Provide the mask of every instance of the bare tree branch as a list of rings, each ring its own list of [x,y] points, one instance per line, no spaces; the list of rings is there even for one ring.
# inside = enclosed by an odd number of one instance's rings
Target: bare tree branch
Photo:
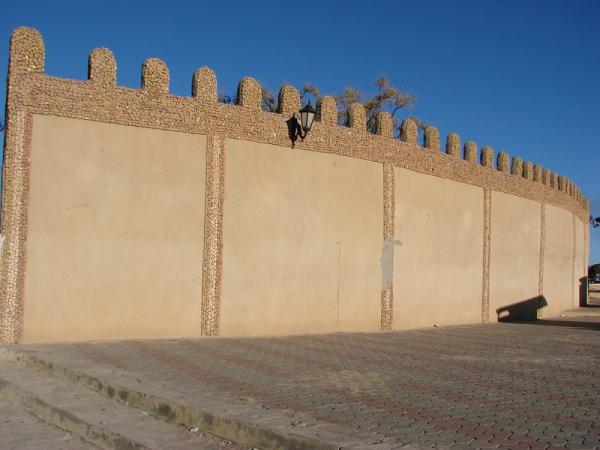
[[[277,108],[277,102],[272,92],[266,89],[262,89],[262,93],[261,104],[262,110],[268,112],[276,112]]]
[[[301,100],[304,101],[306,95],[309,94],[314,95],[315,99],[319,99],[321,96],[319,89],[313,84],[311,83],[306,83],[303,87],[300,93]]]
[[[381,76],[374,81],[375,93],[371,96],[351,86],[346,86],[340,94],[334,95],[337,104],[338,116],[338,124],[347,126],[349,122],[348,109],[354,103],[362,103],[365,108],[367,129],[371,132],[376,132],[378,114],[383,111],[389,112],[392,118],[395,134],[399,136],[400,124],[398,114],[401,109],[412,110],[416,101],[416,96],[411,93],[402,91],[391,83],[387,77]],[[261,106],[264,111],[275,112],[277,108],[277,100],[271,91],[264,89],[262,91]],[[313,83],[305,83],[299,93],[302,102],[305,102],[306,96],[311,95],[318,99],[322,96],[320,91]],[[225,94],[218,95],[218,101],[225,103],[236,103],[236,98]],[[428,125],[413,116],[411,116],[421,131]]]

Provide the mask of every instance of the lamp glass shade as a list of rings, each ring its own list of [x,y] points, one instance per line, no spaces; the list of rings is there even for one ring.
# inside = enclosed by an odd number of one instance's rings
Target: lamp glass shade
[[[312,127],[316,114],[316,112],[309,102],[308,104],[303,107],[300,111],[300,119],[302,128],[305,134],[309,132]]]

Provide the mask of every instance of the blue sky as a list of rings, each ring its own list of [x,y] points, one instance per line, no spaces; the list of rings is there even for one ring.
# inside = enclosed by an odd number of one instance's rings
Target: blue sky
[[[46,44],[46,71],[55,76],[85,79],[88,53],[95,47],[110,47],[117,59],[119,85],[139,87],[141,66],[145,58],[159,56],[168,64],[171,74],[171,93],[189,96],[193,70],[206,64],[216,71],[221,92],[234,94],[238,80],[251,75],[275,92],[284,81],[300,88],[305,82],[314,82],[324,94],[336,93],[349,85],[368,92],[375,78],[386,74],[394,84],[417,95],[418,100],[412,114],[438,127],[443,137],[452,130],[459,133],[463,141],[468,139],[532,160],[571,178],[591,200],[593,213],[600,216],[600,55],[600,2],[596,0],[546,1],[383,1],[375,2],[354,1],[258,2],[238,1],[75,1],[6,1],[0,9],[0,74],[6,73],[10,32],[20,24],[40,29]],[[600,229],[592,230],[592,262],[600,262]],[[5,104],[5,78],[0,79],[0,103]]]

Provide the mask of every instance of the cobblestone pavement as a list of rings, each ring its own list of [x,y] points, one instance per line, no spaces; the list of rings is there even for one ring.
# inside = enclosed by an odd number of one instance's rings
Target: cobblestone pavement
[[[320,425],[335,427],[364,438],[366,443],[391,448],[406,446],[413,448],[499,448],[522,449],[561,448],[600,448],[600,320],[598,308],[585,317],[567,315],[530,324],[504,324],[445,327],[388,333],[347,333],[261,338],[215,338],[167,340],[144,340],[98,343],[20,346],[58,363],[81,370],[88,366],[102,371],[104,378],[134,376],[139,385],[160,383],[164,388],[162,395],[234,405],[242,403],[263,410],[273,409],[290,411],[290,417],[303,417],[290,425],[298,427]]]

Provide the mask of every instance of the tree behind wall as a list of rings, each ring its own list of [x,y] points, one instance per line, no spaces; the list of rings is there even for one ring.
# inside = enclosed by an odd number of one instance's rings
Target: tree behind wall
[[[394,86],[387,77],[382,76],[374,81],[376,92],[372,94],[367,94],[348,85],[340,94],[335,94],[338,112],[338,125],[347,126],[349,121],[348,110],[353,103],[361,103],[365,106],[367,130],[375,134],[377,125],[376,120],[378,113],[385,111],[389,112],[394,123],[394,133],[397,138],[400,134],[400,121],[397,113],[402,109],[412,110],[416,102],[416,96],[411,93],[405,92]],[[276,96],[269,89],[262,89],[262,110],[269,112],[276,112],[277,106]],[[301,98],[304,103],[308,96],[313,96],[317,101],[321,96],[321,92],[314,84],[306,83],[300,91]],[[236,104],[236,98],[227,94],[222,94],[217,98],[221,103]],[[427,124],[412,116],[419,128],[423,129]]]

